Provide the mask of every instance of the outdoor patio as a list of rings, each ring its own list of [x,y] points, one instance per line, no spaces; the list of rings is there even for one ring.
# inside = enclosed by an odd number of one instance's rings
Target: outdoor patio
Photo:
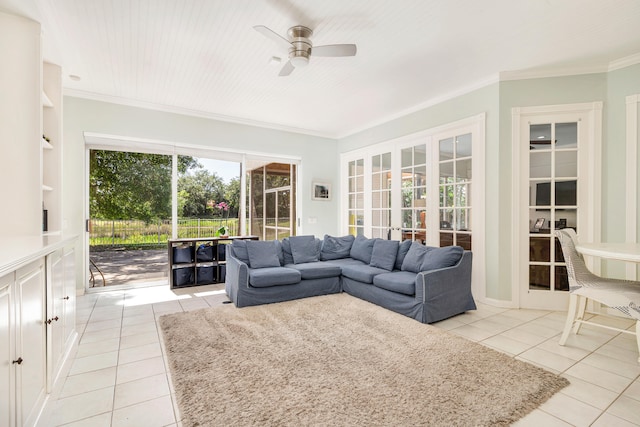
[[[122,285],[138,285],[143,283],[158,284],[164,282],[166,285],[168,276],[168,262],[166,249],[143,250],[122,250],[95,251],[91,252],[91,260],[104,276],[104,283],[102,277],[96,268],[92,264],[91,271],[93,272],[94,280],[92,284],[95,287]]]

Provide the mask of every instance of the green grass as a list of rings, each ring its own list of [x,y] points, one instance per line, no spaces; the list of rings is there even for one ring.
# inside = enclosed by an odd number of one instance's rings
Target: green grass
[[[117,246],[146,247],[150,245],[166,245],[167,240],[171,238],[171,221],[163,221],[148,224],[143,221],[127,220],[91,220],[90,246]],[[178,224],[178,238],[189,238],[214,237],[218,229],[224,225],[228,226],[233,234],[237,234],[239,225],[238,218],[228,219],[179,219]]]

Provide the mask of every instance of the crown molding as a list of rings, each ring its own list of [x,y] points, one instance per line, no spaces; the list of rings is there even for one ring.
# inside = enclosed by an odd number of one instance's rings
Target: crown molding
[[[340,135],[336,138],[342,139],[356,134],[403,117],[430,107],[472,92],[498,82],[500,76],[496,74],[467,86],[461,88],[430,99],[414,106],[377,120],[368,123],[363,126]]]
[[[623,58],[621,58],[610,62],[609,65],[608,71],[613,71],[627,67],[633,65],[640,63],[640,52]]]
[[[185,108],[147,102],[125,98],[72,89],[64,88],[63,91],[64,96],[67,96],[91,100],[151,110],[202,118],[243,125],[287,132],[331,139],[336,139],[336,135],[333,134],[306,129],[242,118]]]

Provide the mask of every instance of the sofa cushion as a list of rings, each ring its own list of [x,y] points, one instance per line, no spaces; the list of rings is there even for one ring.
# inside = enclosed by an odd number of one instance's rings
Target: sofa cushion
[[[268,268],[249,269],[249,284],[254,287],[268,287],[282,285],[287,285],[299,283],[301,279],[301,275],[299,271],[290,268],[282,267],[266,267]]]
[[[462,257],[464,250],[461,246],[447,246],[445,247],[436,247],[432,248],[427,252],[421,265],[421,271],[426,271],[449,267],[456,265]]]
[[[349,265],[355,265],[360,266],[367,265],[362,262],[363,261],[352,259],[354,258],[342,258],[344,259],[339,259],[327,261],[324,261],[325,265],[326,264],[336,265],[341,267]]]
[[[374,242],[375,244],[375,239],[369,239],[360,235],[355,238],[350,251],[350,257],[365,262],[363,263],[368,264],[371,262],[371,258]]]
[[[249,265],[252,269],[272,267],[281,267],[280,260],[278,256],[278,252],[281,251],[280,241],[255,241],[251,240],[246,242],[246,248],[249,260]]]
[[[428,251],[432,249],[431,247],[427,247],[422,244],[418,242],[412,242],[411,246],[404,259],[401,268],[402,271],[408,271],[416,273],[420,272],[425,256]]]
[[[393,270],[397,255],[399,245],[399,241],[390,240],[376,239],[373,246],[370,264],[371,266],[381,268],[389,271]]]
[[[318,246],[315,237],[312,235],[308,235],[304,236],[290,236],[289,240],[291,247],[291,251],[293,258],[295,264],[314,262],[319,260]]]
[[[402,264],[412,244],[412,240],[404,240],[403,242],[399,244],[398,251],[395,264],[393,269],[400,270],[401,270]]]
[[[417,275],[417,273],[406,271],[397,271],[393,272],[380,274],[374,277],[373,282],[374,286],[390,291],[407,295],[415,295],[415,282]]]
[[[247,240],[233,240],[232,245],[232,249],[234,254],[236,258],[245,263],[249,265],[249,258],[246,245],[247,244]]]
[[[320,254],[320,260],[330,260],[346,258],[350,256],[350,251],[354,240],[354,236],[348,235],[340,237],[336,237],[325,235],[323,241]]]
[[[360,282],[369,284],[373,283],[373,278],[378,275],[383,273],[387,273],[388,271],[383,269],[366,265],[357,266],[357,265],[342,266],[342,275],[349,278]]]
[[[322,262],[313,262],[307,263],[286,265],[286,267],[298,270],[301,274],[301,279],[317,279],[331,277],[337,277],[341,275],[341,267],[333,264]]]
[[[291,247],[290,242],[288,237],[282,240],[283,258],[283,265],[292,264],[294,263],[293,257],[291,251]]]

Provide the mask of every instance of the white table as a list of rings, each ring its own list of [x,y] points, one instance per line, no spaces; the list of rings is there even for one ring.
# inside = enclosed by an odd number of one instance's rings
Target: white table
[[[584,255],[593,256],[608,259],[612,259],[630,262],[640,263],[640,243],[578,243],[576,246],[576,250]]]

